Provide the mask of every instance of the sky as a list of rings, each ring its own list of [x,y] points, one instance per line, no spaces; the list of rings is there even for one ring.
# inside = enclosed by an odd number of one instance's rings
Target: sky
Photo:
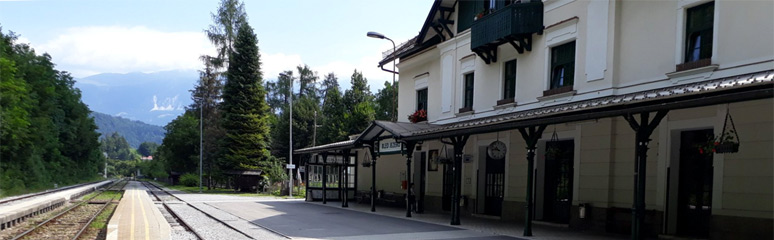
[[[16,1],[0,0],[0,26],[4,32],[12,31],[20,36],[19,41],[30,44],[39,53],[48,52],[59,70],[69,71],[76,79],[102,73],[156,72],[174,70],[199,70],[203,66],[199,60],[200,55],[214,53],[214,47],[203,32],[212,23],[211,14],[217,10],[220,0],[165,0],[161,1],[139,0],[128,1],[110,0],[93,1],[81,0],[46,0]],[[390,41],[365,37],[368,31],[376,31],[384,34],[399,44],[417,35],[432,4],[432,0],[391,0],[387,1],[355,0],[285,0],[281,1],[247,0],[245,6],[249,23],[254,29],[259,41],[264,79],[275,80],[280,71],[293,69],[300,64],[307,64],[322,77],[330,72],[335,72],[343,88],[350,88],[349,79],[355,69],[364,73],[373,91],[382,88],[385,81],[392,81],[392,74],[383,71],[376,66],[384,51],[393,49]]]

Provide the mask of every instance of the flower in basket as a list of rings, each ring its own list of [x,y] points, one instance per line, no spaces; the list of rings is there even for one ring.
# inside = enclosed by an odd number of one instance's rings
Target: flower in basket
[[[428,120],[427,119],[427,114],[425,110],[423,109],[419,109],[421,110],[418,110],[414,113],[410,115],[408,115],[408,120],[413,123],[415,123]]]
[[[489,12],[488,10],[484,10],[480,12],[474,17],[474,21],[480,19],[490,13]]]

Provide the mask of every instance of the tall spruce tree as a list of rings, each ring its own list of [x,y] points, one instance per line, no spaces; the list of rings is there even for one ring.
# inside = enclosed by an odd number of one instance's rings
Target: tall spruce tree
[[[345,129],[345,123],[340,116],[345,116],[346,111],[337,79],[333,73],[329,73],[325,78],[322,85],[325,89],[322,110],[322,125],[319,131],[317,143],[324,144],[345,140],[348,133]]]
[[[259,50],[257,45],[258,41],[251,27],[245,22],[240,26],[234,45],[234,49],[230,56],[226,82],[223,92],[223,100],[221,107],[223,114],[222,122],[225,133],[223,149],[224,167],[232,169],[261,169],[266,165],[266,161],[269,156],[268,144],[269,140],[269,125],[268,120],[269,108],[266,101],[264,85],[260,68],[261,66]]]
[[[218,171],[216,162],[218,158],[220,144],[219,141],[225,134],[220,122],[221,116],[218,106],[221,98],[223,85],[221,81],[221,74],[215,68],[209,56],[203,56],[201,59],[205,66],[203,70],[200,70],[200,78],[197,86],[191,91],[193,102],[189,108],[197,113],[197,118],[201,115],[203,123],[202,131],[203,139],[203,152],[202,157],[203,167],[207,172],[207,177],[211,180],[206,183],[208,188],[212,187],[212,179],[213,173]]]
[[[227,66],[230,56],[229,56],[234,49],[235,40],[237,36],[237,32],[241,24],[247,22],[247,15],[244,8],[244,4],[238,0],[222,0],[216,13],[211,13],[211,17],[214,23],[205,31],[209,39],[217,48],[217,56],[208,59],[214,66],[217,69]]]
[[[352,89],[347,90],[344,95],[344,102],[346,111],[345,118],[348,134],[357,134],[362,132],[374,119],[374,104],[372,101],[373,97],[367,84],[367,79],[362,74],[362,72],[355,70],[351,77]]]

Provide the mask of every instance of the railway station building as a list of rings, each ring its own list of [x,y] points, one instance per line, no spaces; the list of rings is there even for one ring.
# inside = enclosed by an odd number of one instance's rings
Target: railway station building
[[[372,205],[372,210],[393,205],[406,208],[407,217],[424,212],[448,213],[451,225],[465,224],[459,216],[495,218],[525,226],[524,236],[532,235],[530,224],[541,222],[572,229],[629,234],[632,238],[666,236],[720,239],[773,239],[774,219],[774,1],[679,0],[675,1],[566,0],[523,1],[471,1],[435,0],[418,35],[385,56],[379,67],[399,61],[398,122],[376,121],[353,139],[294,151],[311,159],[305,163],[308,201],[340,201],[343,207],[358,201]]]

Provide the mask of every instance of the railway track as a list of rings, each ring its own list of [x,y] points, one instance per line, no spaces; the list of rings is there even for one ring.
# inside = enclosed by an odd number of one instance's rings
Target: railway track
[[[77,203],[54,216],[17,235],[13,239],[79,239],[96,217],[112,204],[117,204],[112,201],[120,199],[122,195],[120,191],[127,182],[124,178],[93,195]]]
[[[40,196],[58,192],[75,188],[83,186],[100,182],[101,181],[96,181],[94,182],[85,183],[54,189],[48,190],[41,192],[28,194],[12,197],[5,198],[0,200],[0,205],[1,205],[17,201],[24,200]]]
[[[184,219],[179,217],[167,204],[168,202],[172,203],[174,202],[178,204],[185,204],[199,212],[205,215],[209,218],[238,233],[243,235],[249,239],[254,239],[252,236],[235,228],[222,220],[217,218],[202,210],[184,201],[176,196],[161,188],[153,183],[149,182],[142,182],[155,198],[163,204],[164,208],[187,230],[195,235],[199,239],[208,239],[203,237],[203,234],[198,232],[187,223]]]

